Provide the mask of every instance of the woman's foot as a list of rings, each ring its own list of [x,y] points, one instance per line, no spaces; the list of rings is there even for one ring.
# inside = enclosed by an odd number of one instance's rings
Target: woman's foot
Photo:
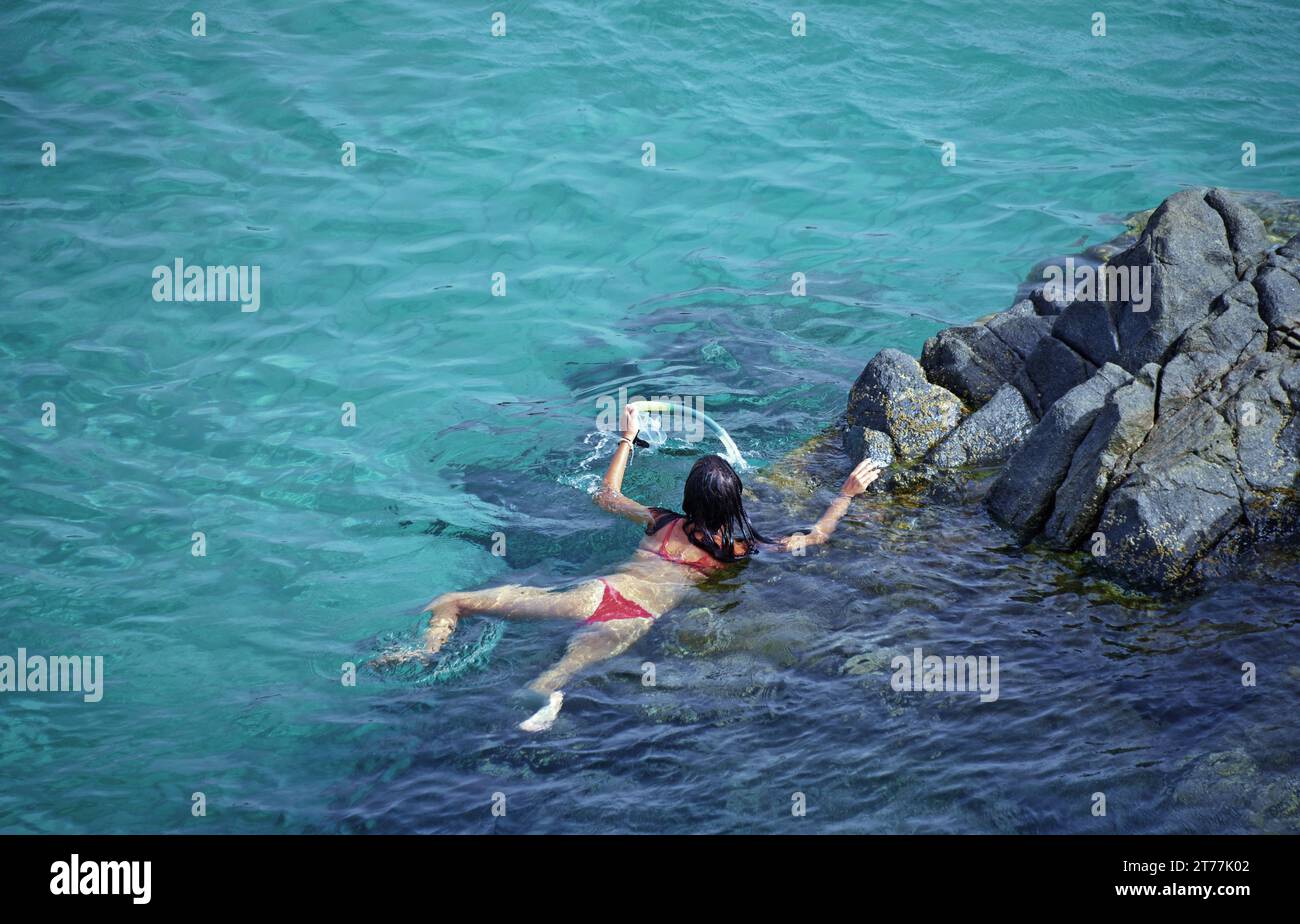
[[[550,694],[547,704],[540,709],[532,716],[518,725],[520,729],[527,732],[541,732],[549,729],[554,723],[562,706],[564,696],[563,692],[558,690]]]
[[[429,623],[423,634],[423,645],[419,647],[396,647],[374,658],[370,663],[376,667],[389,667],[417,660],[427,662],[435,656],[451,637],[457,626],[462,607],[461,594],[447,593],[433,600],[422,612],[431,612]]]
[[[429,658],[436,654],[450,638],[456,629],[460,614],[458,595],[446,594],[432,601],[425,609],[431,613],[429,625],[424,634],[424,655]]]
[[[376,656],[368,662],[370,667],[378,669],[389,668],[415,660],[427,660],[427,653],[422,649],[410,647],[395,647]]]

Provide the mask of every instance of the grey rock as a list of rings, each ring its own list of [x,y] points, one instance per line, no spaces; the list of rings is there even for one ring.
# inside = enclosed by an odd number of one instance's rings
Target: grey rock
[[[1278,265],[1268,265],[1261,270],[1253,281],[1254,290],[1258,293],[1259,314],[1272,333],[1270,344],[1275,348],[1300,337],[1300,282],[1295,275]]]
[[[1225,191],[1215,188],[1208,191],[1205,196],[1206,203],[1216,210],[1223,221],[1239,278],[1244,278],[1249,270],[1261,262],[1269,248],[1269,239],[1263,222],[1255,213],[1246,208]]]
[[[1095,367],[1116,361],[1119,356],[1118,333],[1112,307],[1104,301],[1076,301],[1062,313],[1051,329],[1054,336]]]
[[[1171,414],[1158,417],[1157,424],[1142,445],[1133,455],[1128,469],[1130,473],[1148,472],[1170,467],[1187,455],[1197,455],[1219,467],[1230,468],[1235,465],[1236,455],[1233,429],[1224,415],[1232,410],[1224,407],[1223,390],[1219,388],[1202,394],[1195,400]]]
[[[865,459],[871,459],[887,467],[894,463],[893,441],[888,435],[879,431],[858,426],[849,428],[844,434],[844,448],[854,466]]]
[[[887,349],[879,352],[865,367],[850,392],[847,417],[850,427],[861,427],[886,433],[893,440],[895,455],[904,460],[919,459],[960,422],[964,412],[961,401],[946,389],[928,382],[916,360],[899,350]]]
[[[908,465],[895,465],[883,473],[880,477],[868,490],[891,495],[897,494],[924,493],[927,498],[937,500],[946,494],[951,496],[953,485],[939,483],[940,476],[944,474],[926,461]]]
[[[1278,255],[1292,259],[1300,260],[1300,234],[1297,234],[1283,244],[1279,246],[1276,252]]]
[[[1219,212],[1206,203],[1204,190],[1184,190],[1168,198],[1153,214],[1137,243],[1111,262],[1139,274],[1150,268],[1150,305],[1146,311],[1136,311],[1132,299],[1120,307],[1117,316],[1121,366],[1132,371],[1149,362],[1165,363],[1176,340],[1190,327],[1207,316],[1214,299],[1238,281],[1235,262],[1224,223]]]
[[[1296,278],[1300,278],[1300,234],[1278,247],[1277,250],[1267,256],[1264,263],[1257,269],[1260,273],[1267,267],[1271,267],[1283,270]]]
[[[1103,261],[1086,255],[1076,254],[1057,256],[1041,261],[1031,271],[1025,284],[1024,295],[1039,315],[1051,318],[1061,315],[1072,303],[1081,298],[1090,298],[1087,275],[1082,272],[1070,272],[1072,266],[1076,271],[1083,267],[1097,264]]]
[[[1043,286],[1039,286],[1029,292],[1028,299],[1037,314],[1044,317],[1053,318],[1057,316],[1063,311],[1067,304],[1064,300],[1053,300],[1045,294]]]
[[[1018,302],[1010,308],[996,315],[985,323],[986,328],[1001,340],[1022,360],[1028,359],[1040,340],[1051,332],[1053,325],[1052,318],[1041,316],[1035,312],[1032,301],[1026,299]]]
[[[1182,583],[1198,559],[1244,518],[1240,489],[1234,476],[1237,454],[1234,429],[1225,416],[1225,401],[1220,391],[1206,392],[1168,417],[1161,417],[1139,449],[1132,454],[1126,476],[1110,494],[1097,527],[1106,537],[1108,553],[1101,563],[1104,569],[1138,586],[1171,587]]]
[[[1074,454],[1069,471],[1056,493],[1052,512],[1043,531],[1045,541],[1056,549],[1072,550],[1093,531],[1112,480],[1118,471],[1122,471],[1131,453],[1139,447],[1154,423],[1155,411],[1155,394],[1150,384],[1136,379],[1112,392],[1090,430]]]
[[[1161,416],[1170,415],[1198,395],[1208,386],[1222,379],[1243,354],[1259,352],[1264,348],[1267,327],[1260,317],[1255,289],[1250,283],[1240,282],[1216,300],[1216,313],[1189,329],[1179,341],[1176,353],[1165,366],[1162,374],[1159,407]]]
[[[1243,517],[1243,512],[1233,479],[1224,467],[1190,453],[1180,457],[1168,467],[1129,478],[1110,494],[1097,528],[1106,538],[1107,553],[1102,566],[1125,577],[1130,583],[1157,588],[1179,586],[1198,558]]]
[[[940,469],[949,469],[967,466],[989,466],[1003,463],[1034,427],[1036,420],[1018,390],[1010,385],[1003,385],[984,406],[963,420],[961,424],[932,450],[926,461]]]
[[[1203,585],[1205,582],[1229,577],[1240,568],[1253,543],[1252,531],[1248,522],[1239,522],[1231,527],[1198,558],[1185,580]]]
[[[1294,504],[1300,460],[1300,424],[1293,410],[1293,400],[1287,385],[1293,382],[1298,364],[1291,356],[1274,352],[1258,354],[1232,371],[1226,378],[1220,395],[1226,423],[1233,428],[1237,467],[1247,519],[1258,538],[1280,531]]]
[[[1012,381],[1012,385],[1019,391],[1036,419],[1041,419],[1044,409],[1038,389],[1026,370],[1022,369]]]
[[[1097,367],[1054,336],[1047,336],[1042,339],[1026,363],[1025,370],[1037,394],[1036,411],[1043,415],[1065,393],[1092,377]]]
[[[947,389],[972,407],[979,407],[989,400],[996,391],[1019,371],[1024,362],[993,333],[981,324],[947,329],[926,341],[920,362],[929,381]]]
[[[1134,375],[1135,379],[1145,384],[1154,391],[1158,390],[1162,369],[1157,363],[1149,363],[1140,368]]]
[[[1050,514],[1055,494],[1068,472],[1075,452],[1115,388],[1132,381],[1132,377],[1117,365],[1107,364],[1085,382],[1075,387],[1053,404],[1025,441],[1011,457],[989,493],[986,503],[992,516],[1022,538],[1027,538],[1040,529]]]

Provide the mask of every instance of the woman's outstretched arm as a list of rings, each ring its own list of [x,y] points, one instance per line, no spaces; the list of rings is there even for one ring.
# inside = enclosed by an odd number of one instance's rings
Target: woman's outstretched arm
[[[623,431],[601,487],[594,496],[595,502],[605,510],[647,524],[652,523],[653,517],[648,508],[622,494],[622,482],[627,464],[631,457],[633,442],[637,434],[636,413],[632,408],[625,406],[623,414]]]
[[[786,537],[780,541],[781,546],[788,550],[826,543],[849,508],[852,498],[864,492],[869,485],[876,480],[883,468],[880,462],[866,458],[854,468],[844,483],[836,500],[831,503],[821,517],[808,533],[801,533]]]

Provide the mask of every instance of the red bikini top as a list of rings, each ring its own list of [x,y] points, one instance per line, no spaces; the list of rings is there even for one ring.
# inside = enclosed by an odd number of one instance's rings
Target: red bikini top
[[[652,535],[663,528],[663,535],[656,553],[663,560],[689,567],[705,572],[724,566],[729,563],[717,559],[695,539],[685,527],[685,518],[680,514],[660,508],[650,508],[654,519],[648,527],[645,534]],[[674,556],[667,551],[667,545],[675,527],[679,521],[682,525],[682,535],[693,545],[705,552],[706,557],[702,559],[689,560]]]

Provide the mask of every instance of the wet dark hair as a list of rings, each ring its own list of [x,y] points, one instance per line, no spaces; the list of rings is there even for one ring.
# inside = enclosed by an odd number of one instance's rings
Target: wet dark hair
[[[742,497],[743,483],[728,461],[716,455],[706,455],[695,462],[686,480],[682,505],[688,528],[686,532],[689,539],[720,562],[734,562],[757,552],[759,543],[768,542],[751,524],[744,509]],[[737,556],[734,551],[734,544],[737,540],[745,542],[746,554]],[[720,534],[721,542],[715,541],[714,534]]]

